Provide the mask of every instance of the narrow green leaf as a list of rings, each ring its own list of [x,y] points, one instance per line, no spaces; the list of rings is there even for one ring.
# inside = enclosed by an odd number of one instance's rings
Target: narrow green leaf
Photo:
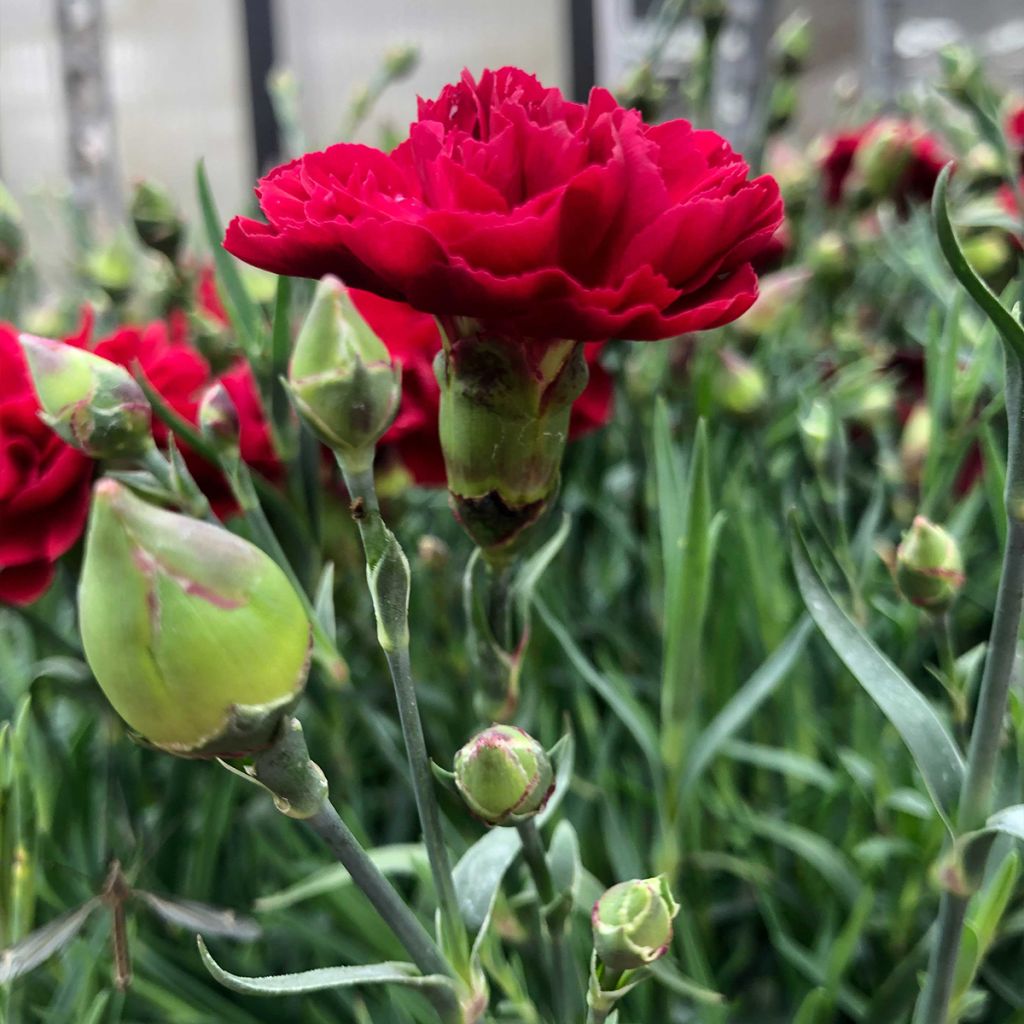
[[[1008,348],[1020,361],[1024,361],[1024,327],[976,273],[964,255],[950,221],[947,196],[949,180],[954,165],[951,161],[940,174],[933,193],[932,210],[935,229],[943,254],[956,277],[994,325]]]
[[[600,672],[595,668],[576,644],[569,632],[540,598],[535,598],[534,605],[545,625],[561,646],[574,668],[588,685],[600,695],[634,738],[654,771],[660,763],[660,756],[656,728],[646,708],[626,688],[617,688]]]
[[[258,913],[282,910],[301,902],[353,885],[350,873],[341,865],[331,865],[316,872],[305,879],[278,892],[261,897],[255,901],[254,908]],[[368,851],[369,858],[383,874],[389,877],[417,877],[429,869],[429,863],[423,845],[410,843],[381,846]]]
[[[701,733],[690,750],[683,772],[679,800],[685,803],[710,762],[720,753],[724,745],[744,726],[763,703],[779,686],[793,667],[801,654],[813,627],[811,619],[804,615],[779,647],[743,685]]]
[[[664,957],[649,966],[653,978],[672,992],[699,1005],[716,1006],[725,1003],[725,997],[720,993],[698,983],[680,972],[670,959]]]
[[[196,167],[196,183],[204,227],[215,265],[217,288],[238,341],[251,360],[259,360],[264,344],[263,315],[246,290],[234,258],[223,249],[223,228],[206,172],[204,161],[200,160]]]
[[[793,1024],[827,1024],[832,1008],[832,1001],[827,991],[821,987],[811,991],[801,1003],[796,1015],[793,1019]]]
[[[809,551],[795,520],[791,515],[792,558],[799,588],[809,612],[831,647],[899,733],[917,764],[936,809],[950,828],[964,770],[963,758],[947,728],[932,707],[897,668],[874,644],[839,605],[811,562]]]
[[[334,598],[334,562],[329,562],[324,565],[315,591],[314,608],[317,620],[329,638],[334,641],[336,637],[337,628]]]
[[[331,989],[378,984],[393,984],[417,988],[445,988],[451,985],[450,979],[439,975],[421,975],[414,964],[401,962],[387,962],[369,965],[331,967],[275,976],[247,977],[233,974],[220,967],[209,952],[202,938],[197,936],[197,945],[204,965],[212,976],[222,985],[236,992],[256,996],[298,995]]]

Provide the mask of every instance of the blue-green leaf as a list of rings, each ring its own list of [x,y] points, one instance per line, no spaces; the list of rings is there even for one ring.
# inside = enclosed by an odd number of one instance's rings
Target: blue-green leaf
[[[271,996],[298,995],[330,989],[377,984],[391,984],[424,989],[451,987],[451,980],[441,975],[422,975],[412,963],[386,962],[369,965],[331,967],[275,976],[247,977],[233,974],[220,967],[209,952],[202,938],[197,936],[198,949],[204,965],[212,976],[221,984],[234,991],[252,996]]]
[[[799,588],[809,612],[828,643],[898,732],[917,764],[936,809],[950,828],[964,772],[963,758],[947,728],[930,704],[839,605],[811,562],[809,551],[796,523],[791,517],[792,558]]]

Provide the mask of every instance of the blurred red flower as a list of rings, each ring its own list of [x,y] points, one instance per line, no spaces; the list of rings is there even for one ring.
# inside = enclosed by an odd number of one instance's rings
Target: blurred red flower
[[[0,323],[0,602],[23,605],[41,596],[53,579],[56,561],[80,537],[86,521],[93,468],[89,459],[65,443],[38,418],[39,406],[15,330]]]
[[[1019,151],[1021,172],[1024,175],[1024,104],[1011,111],[1007,118],[1006,127],[1007,135],[1011,145]]]
[[[282,467],[276,455],[254,377],[248,363],[240,360],[218,377],[214,377],[206,360],[190,344],[180,324],[157,321],[141,326],[128,325],[117,328],[110,336],[92,342],[94,316],[87,307],[79,333],[65,341],[88,349],[131,370],[137,362],[150,383],[173,410],[190,423],[196,424],[199,403],[203,393],[216,379],[222,381],[236,406],[240,423],[240,449],[243,461],[272,481],[281,477]],[[237,510],[229,488],[218,469],[187,445],[178,441],[188,467],[218,515],[228,515]],[[166,446],[169,431],[161,420],[154,416],[153,431],[157,445]]]
[[[949,158],[940,142],[920,126],[908,121],[885,117],[875,119],[853,131],[837,134],[826,141],[825,154],[821,161],[825,199],[831,205],[838,205],[848,198],[853,187],[864,188],[876,198],[890,198],[901,206],[930,199],[939,174]]]
[[[754,302],[758,285],[750,262],[766,247],[782,217],[782,204],[776,183],[767,175],[750,181],[746,163],[713,131],[698,131],[682,119],[648,127],[637,111],[621,108],[608,91],[594,88],[587,104],[574,103],[517,68],[501,68],[445,87],[436,101],[422,100],[408,139],[389,154],[362,145],[340,144],[274,169],[256,189],[267,223],[239,217],[229,224],[224,247],[250,264],[278,273],[318,278],[332,272],[348,284],[441,316],[475,318],[487,332],[514,338],[604,340],[613,337],[656,339],[731,322]]]
[[[394,359],[402,365],[402,399],[396,419],[381,441],[381,450],[394,452],[419,485],[444,487],[446,476],[438,431],[440,391],[433,367],[434,360],[441,347],[441,339],[436,322],[431,316],[417,312],[405,304],[383,299],[369,292],[352,290],[351,294],[360,312],[388,348]],[[598,361],[602,344],[586,345],[585,353],[590,372],[587,387],[573,406],[570,427],[570,438],[580,437],[604,425],[612,415],[613,379]]]

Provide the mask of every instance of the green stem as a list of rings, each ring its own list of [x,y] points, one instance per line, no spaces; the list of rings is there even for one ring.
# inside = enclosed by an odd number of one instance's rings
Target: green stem
[[[624,972],[608,968],[600,963],[597,968],[597,978],[602,991],[611,992],[617,988],[622,978]],[[603,1009],[589,1006],[586,1024],[603,1024],[612,1013],[612,1009]]]
[[[274,796],[279,810],[306,823],[325,843],[404,947],[409,955],[424,974],[454,978],[452,968],[422,924],[371,859],[328,799],[327,784],[322,771],[310,759],[300,725],[295,719],[283,724],[277,740],[269,749],[256,755],[254,762],[254,775]],[[454,989],[434,995],[435,1005],[444,1024],[461,1024],[462,1017],[456,994]]]
[[[468,936],[459,909],[448,851],[444,839],[439,808],[411,668],[408,641],[408,593],[379,593],[385,589],[396,589],[395,582],[377,584],[371,579],[371,588],[378,620],[378,637],[390,668],[413,785],[418,814],[438,900],[442,948],[465,981],[471,982],[470,954]],[[339,456],[338,463],[353,503],[353,514],[359,530],[368,566],[368,578],[389,558],[396,555],[403,565],[406,588],[408,584],[408,564],[397,541],[386,526],[380,514],[373,476],[372,462],[348,464]]]
[[[291,565],[264,511],[248,468],[238,457],[222,458],[221,465],[233,495],[240,508],[257,544],[275,561],[285,574],[301,602],[311,627],[314,641],[314,654],[336,683],[347,678],[347,666],[337,647],[335,640],[329,635],[320,622],[308,594]]]
[[[570,993],[572,982],[571,964],[566,952],[565,933],[566,912],[559,899],[547,860],[542,840],[533,818],[516,824],[522,846],[523,856],[535,884],[549,942],[550,968],[556,1020],[560,1022],[570,1022],[573,1018]]]
[[[184,503],[188,512],[192,515],[219,526],[219,521],[212,511],[204,494],[191,482],[190,493],[184,493],[181,481],[175,478],[173,467],[168,459],[153,445],[140,460],[142,466],[149,471],[161,486]]]
[[[972,732],[957,818],[958,833],[962,835],[983,825],[991,809],[1002,732],[1024,605],[1024,402],[1022,398],[1022,366],[1015,354],[1006,352],[1006,405],[1008,421],[1008,453],[1005,500],[1008,527],[1007,539],[989,643]],[[914,1024],[947,1024],[953,977],[967,908],[964,898],[946,892],[941,900],[935,944],[932,951],[928,972]]]

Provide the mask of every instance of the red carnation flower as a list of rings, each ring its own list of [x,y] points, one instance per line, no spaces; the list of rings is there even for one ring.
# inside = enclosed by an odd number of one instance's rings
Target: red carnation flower
[[[889,198],[903,208],[913,201],[929,201],[939,174],[950,158],[937,139],[913,123],[888,117],[873,120],[854,131],[836,135],[827,142],[825,155],[821,162],[826,200],[831,205],[838,205],[847,198],[852,185],[865,189],[876,198]]]
[[[402,367],[402,400],[395,420],[381,441],[381,449],[394,451],[419,486],[445,486],[446,472],[438,431],[440,392],[433,364],[442,344],[436,321],[428,315],[417,312],[405,304],[383,299],[369,292],[352,290],[351,294],[359,311]],[[613,380],[598,362],[602,343],[586,346],[586,357],[590,372],[587,387],[573,406],[570,424],[570,437],[577,438],[605,425],[611,416],[613,397]]]
[[[83,455],[66,444],[38,418],[39,406],[15,331],[0,323],[0,602],[27,604],[41,596],[53,579],[56,560],[76,542],[86,524],[93,463]]]
[[[1007,135],[1011,145],[1019,151],[1021,172],[1024,173],[1024,104],[1011,112],[1007,119],[1006,127]]]
[[[224,247],[244,261],[277,273],[318,278],[331,272],[349,284],[440,316],[478,319],[493,336],[603,340],[612,337],[656,339],[728,323],[749,307],[757,294],[752,261],[769,242],[783,215],[778,186],[769,176],[748,180],[748,166],[721,137],[680,120],[648,127],[637,111],[621,108],[607,90],[594,89],[587,104],[573,103],[519,69],[505,68],[447,86],[436,101],[422,101],[408,139],[389,154],[362,145],[340,144],[280,166],[261,180],[257,192],[267,223],[236,217],[228,227]]]
[[[196,424],[202,393],[217,379],[223,382],[237,408],[240,422],[240,449],[243,460],[269,479],[278,479],[283,471],[274,449],[256,384],[248,364],[241,360],[218,378],[212,376],[208,362],[187,342],[187,336],[178,328],[163,321],[156,321],[144,326],[122,326],[105,338],[90,343],[94,315],[87,309],[79,332],[67,342],[88,348],[100,356],[132,370],[137,362],[150,383],[172,409],[188,422]],[[180,441],[179,446],[191,473],[218,515],[225,516],[237,510],[227,483],[215,466]],[[153,433],[158,446],[166,446],[169,432],[164,423],[154,416]]]

